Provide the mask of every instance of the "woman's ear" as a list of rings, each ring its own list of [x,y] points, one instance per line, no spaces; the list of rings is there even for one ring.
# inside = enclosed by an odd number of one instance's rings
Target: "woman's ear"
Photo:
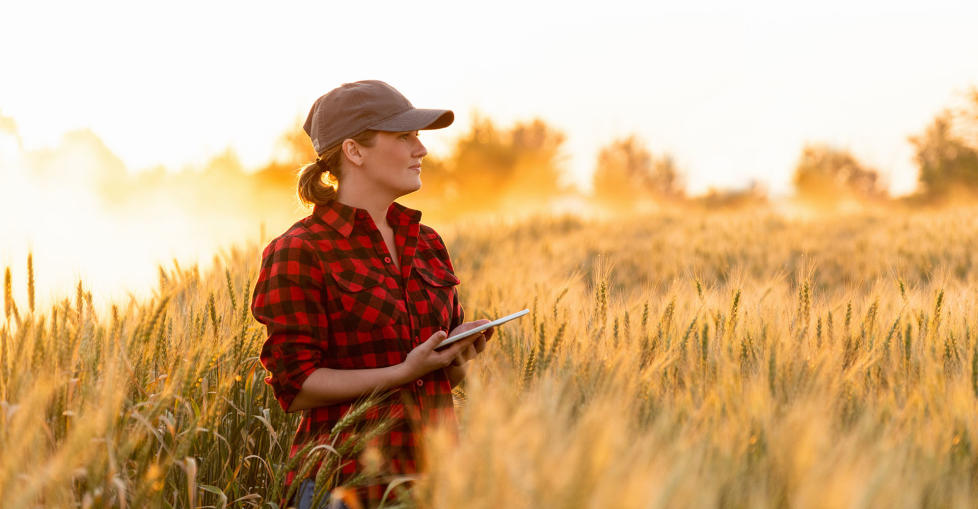
[[[361,146],[349,137],[342,142],[341,150],[350,162],[357,166],[361,165],[363,160],[363,155],[361,152]]]

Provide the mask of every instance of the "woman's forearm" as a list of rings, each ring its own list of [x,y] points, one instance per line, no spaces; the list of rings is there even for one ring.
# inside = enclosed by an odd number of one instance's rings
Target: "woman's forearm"
[[[381,368],[342,370],[327,368],[318,368],[309,375],[303,383],[302,388],[289,407],[289,411],[303,410],[354,399],[367,395],[375,390],[381,391],[402,385],[410,381],[411,377],[404,363]]]

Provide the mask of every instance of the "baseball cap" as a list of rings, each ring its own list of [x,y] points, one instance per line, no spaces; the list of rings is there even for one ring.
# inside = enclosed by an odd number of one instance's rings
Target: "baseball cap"
[[[319,156],[332,146],[369,129],[392,132],[437,129],[449,126],[455,120],[452,110],[414,108],[408,99],[387,83],[377,80],[363,80],[343,84],[318,98],[313,105],[303,126],[312,141],[315,150]]]

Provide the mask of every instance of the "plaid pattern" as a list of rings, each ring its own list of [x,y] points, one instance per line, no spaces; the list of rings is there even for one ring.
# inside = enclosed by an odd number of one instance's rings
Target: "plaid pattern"
[[[250,306],[254,317],[267,326],[267,337],[260,354],[261,363],[271,373],[264,381],[271,386],[281,407],[287,410],[309,374],[317,368],[354,369],[385,367],[403,362],[408,352],[438,330],[450,331],[464,321],[456,287],[458,283],[443,240],[433,229],[420,223],[421,212],[393,202],[387,211],[387,222],[393,227],[401,271],[396,270],[382,235],[366,211],[334,201],[327,205],[317,205],[312,212],[264,248],[262,265]],[[374,442],[385,456],[384,470],[392,474],[415,473],[421,465],[419,433],[436,418],[456,423],[451,388],[446,372],[440,368],[402,387],[380,407],[369,410],[367,418],[394,417],[394,428]],[[307,443],[328,436],[333,425],[352,405],[352,401],[305,410],[290,453],[291,457]],[[361,498],[371,507],[378,503],[386,486],[376,485],[359,489]],[[358,458],[344,458],[341,483],[359,470]],[[295,471],[287,472],[286,487],[294,481]]]

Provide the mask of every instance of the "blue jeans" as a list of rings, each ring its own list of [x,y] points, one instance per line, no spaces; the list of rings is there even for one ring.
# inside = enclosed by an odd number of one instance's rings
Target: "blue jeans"
[[[304,479],[301,483],[297,491],[296,496],[297,503],[296,504],[297,509],[349,509],[347,505],[341,501],[330,502],[328,493],[316,508],[313,508],[312,504],[315,493],[315,484],[313,479]]]

